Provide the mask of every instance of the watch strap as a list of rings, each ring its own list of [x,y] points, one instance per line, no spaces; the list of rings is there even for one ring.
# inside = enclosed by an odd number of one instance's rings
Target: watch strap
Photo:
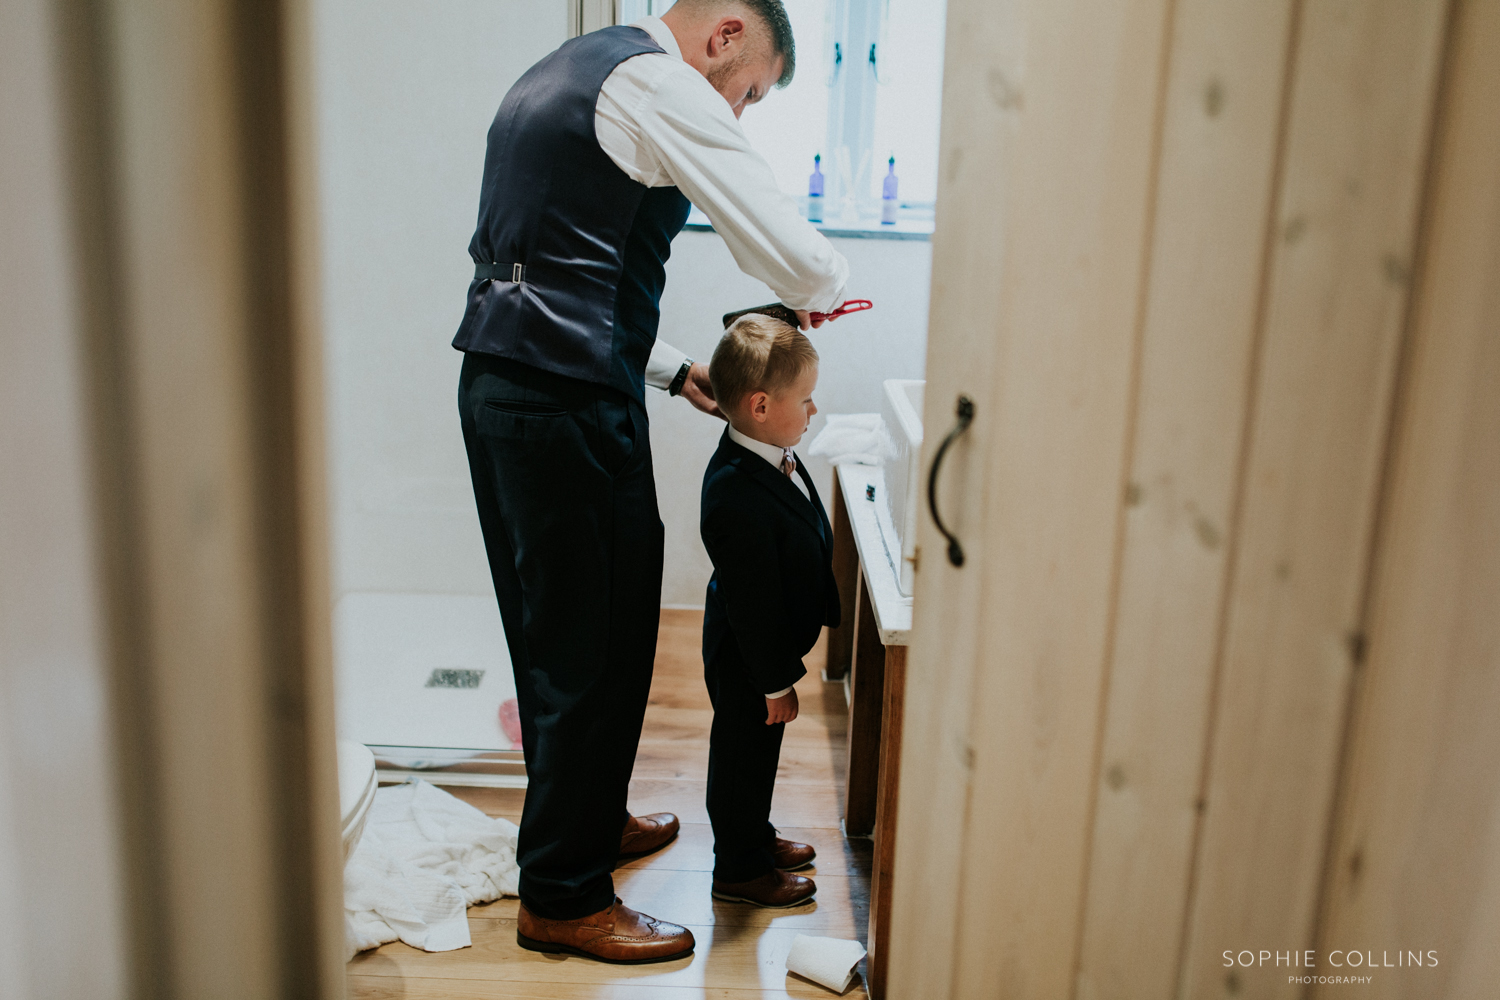
[[[674,397],[680,395],[686,382],[693,364],[692,359],[686,359],[667,388],[669,395]]]

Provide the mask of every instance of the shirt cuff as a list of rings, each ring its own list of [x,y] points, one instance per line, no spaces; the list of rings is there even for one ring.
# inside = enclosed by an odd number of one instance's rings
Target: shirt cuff
[[[846,301],[847,287],[841,284],[838,292],[827,307],[823,309],[812,310],[810,311],[828,312],[832,312],[836,310]]]
[[[647,363],[645,373],[645,384],[661,390],[667,390],[676,376],[683,363],[689,360],[685,353],[658,339],[654,344]]]
[[[793,690],[795,685],[791,685],[779,691],[765,695],[768,700],[774,700],[779,699],[787,695]]]

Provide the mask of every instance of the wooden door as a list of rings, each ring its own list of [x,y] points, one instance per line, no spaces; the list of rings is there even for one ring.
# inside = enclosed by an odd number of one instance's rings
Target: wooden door
[[[1062,996],[1070,989],[1089,832],[1099,715],[1127,453],[1142,286],[1148,258],[1160,82],[1170,6],[1166,1],[1028,4],[956,1],[950,6],[925,412],[926,442],[937,443],[953,423],[956,396],[965,392],[975,402],[975,422],[948,457],[939,484],[940,503],[968,553],[963,567],[950,566],[929,518],[923,522],[908,681],[892,928],[890,996]]]
[[[1493,945],[1500,937],[1500,479],[1500,130],[1500,5],[1477,0],[1456,7],[1432,168],[1427,230],[1400,379],[1398,409],[1368,602],[1367,655],[1356,682],[1335,831],[1323,874],[1324,896],[1316,945],[1322,955],[1362,948],[1379,963],[1366,995],[1377,999],[1493,996],[1500,973]],[[1436,951],[1414,969],[1412,952]],[[1332,996],[1339,987],[1323,984],[1312,995]]]
[[[1490,215],[1500,91],[1492,79],[1500,24],[1486,4],[1430,0],[1147,0],[1047,3],[951,0],[928,364],[926,462],[951,425],[957,395],[973,398],[976,419],[951,450],[938,478],[938,501],[968,555],[954,567],[930,518],[924,518],[908,679],[888,996],[1127,997],[1301,996],[1337,970],[1328,953],[1404,930],[1467,958],[1450,983],[1481,983],[1498,961],[1469,941],[1493,920],[1492,795],[1448,787],[1435,760],[1447,753],[1481,786],[1493,783],[1484,753],[1497,704],[1494,641],[1477,616],[1500,565],[1500,551],[1477,543],[1500,480],[1493,426],[1494,313],[1477,273],[1500,274]],[[1460,910],[1419,885],[1420,856],[1442,844],[1458,851],[1439,883],[1471,887]],[[1384,996],[1466,995],[1454,984],[1381,970]],[[1421,678],[1437,673],[1420,725],[1401,723]],[[1446,651],[1441,666],[1412,658],[1422,643]],[[1396,918],[1409,904],[1429,907],[1420,927]],[[1397,788],[1438,806],[1425,817]]]

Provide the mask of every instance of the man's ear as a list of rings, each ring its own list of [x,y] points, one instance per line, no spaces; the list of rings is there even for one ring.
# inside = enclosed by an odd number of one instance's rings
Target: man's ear
[[[721,19],[712,32],[709,43],[711,58],[725,55],[725,50],[744,46],[746,25],[742,18],[730,15]]]

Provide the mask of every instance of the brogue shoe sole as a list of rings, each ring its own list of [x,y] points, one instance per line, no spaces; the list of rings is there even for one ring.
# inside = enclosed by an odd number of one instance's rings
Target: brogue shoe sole
[[[713,898],[722,901],[744,903],[764,908],[776,908],[783,909],[796,907],[811,902],[815,897],[816,891],[804,897],[783,903],[769,903],[746,897],[732,895],[715,889],[710,891]]]
[[[692,955],[694,947],[670,954],[640,958],[607,958],[577,947],[529,938],[517,931],[517,943],[521,948],[532,951],[553,954],[569,954],[609,964],[626,965],[641,965],[672,961]]]
[[[680,834],[680,830],[659,844],[644,850],[632,851],[621,851],[617,856],[620,861],[634,860],[645,857],[660,851],[674,842]]]

